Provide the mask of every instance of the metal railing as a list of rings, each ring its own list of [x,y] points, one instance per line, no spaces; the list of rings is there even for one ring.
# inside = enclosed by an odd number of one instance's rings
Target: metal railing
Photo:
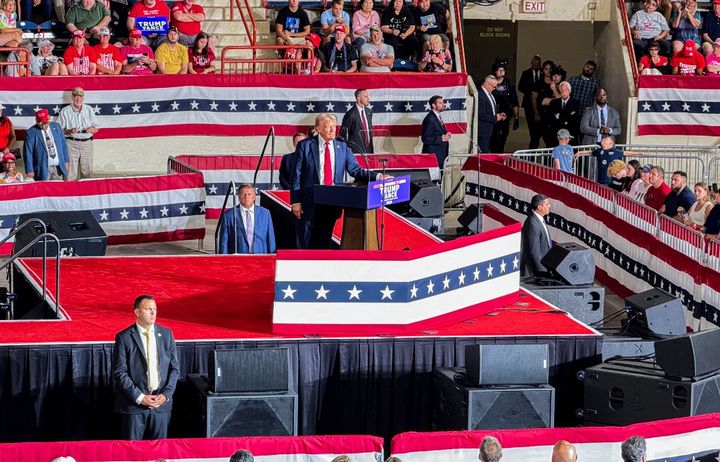
[[[246,45],[244,46],[232,46],[224,47],[221,54],[221,73],[239,74],[258,73],[300,75],[311,74],[314,60],[314,52],[313,47],[305,45]],[[275,52],[279,56],[285,56],[285,50],[296,50],[296,56],[303,56],[302,50],[307,52],[306,57],[294,58],[257,58],[258,52],[265,51]],[[231,57],[230,54],[240,54],[248,51],[252,57]]]
[[[274,168],[275,146],[275,131],[274,126],[271,126],[268,131],[266,138],[257,163],[253,178],[253,188],[256,188],[258,174],[269,142],[271,146],[270,157],[270,178],[269,182],[270,186],[270,189],[276,189],[274,183]]]
[[[178,174],[193,173],[202,174],[202,172],[194,167],[186,163],[179,160],[173,156],[169,156],[167,163],[167,174],[178,173]]]
[[[226,210],[228,201],[232,193],[232,211],[237,207],[237,199],[236,190],[237,188],[235,182],[231,180],[228,185],[228,186],[223,203],[215,232],[215,253],[219,255],[219,233],[224,221],[224,213]],[[238,253],[239,245],[239,237],[237,231],[237,223],[233,223],[235,242],[235,253]],[[237,219],[237,214],[233,213],[233,221]]]
[[[619,12],[623,27],[624,35],[623,44],[627,49],[633,77],[634,90],[631,96],[636,96],[638,91],[638,80],[639,72],[637,62],[637,58],[634,52],[633,40],[629,25],[627,8],[625,4],[626,0],[618,0],[618,4]]]
[[[230,0],[230,20],[234,22],[234,8],[237,7],[246,33],[251,46],[257,45],[257,25],[253,15],[251,7],[248,0],[242,0],[243,4],[241,4],[241,0]],[[246,11],[249,18],[250,24],[248,24],[248,19],[246,16],[245,11]],[[243,5],[245,9],[243,9]]]
[[[15,53],[18,57],[18,61],[0,61],[0,76],[17,77],[28,77],[31,75],[30,66],[30,53],[27,49],[19,47],[0,47],[0,53],[5,54]]]
[[[455,58],[455,70],[458,72],[466,72],[467,66],[466,66],[464,45],[463,30],[463,24],[461,6],[461,4],[465,4],[459,0],[449,0],[451,5],[449,9],[451,32],[455,42],[454,52]]]
[[[697,230],[691,228],[665,215],[659,215],[659,230],[658,237],[664,243],[699,262],[703,262],[706,253],[705,248],[705,241],[704,234]]]

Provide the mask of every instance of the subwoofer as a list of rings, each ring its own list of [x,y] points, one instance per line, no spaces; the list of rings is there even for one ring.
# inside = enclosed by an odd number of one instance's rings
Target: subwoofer
[[[625,302],[629,309],[628,315],[629,331],[642,337],[657,338],[679,335],[686,333],[686,328],[684,316],[684,308],[680,299],[656,288],[625,298]]]
[[[720,371],[720,329],[711,329],[662,340],[655,342],[656,361],[669,377],[688,378],[693,379]]]
[[[288,380],[289,358],[287,348],[247,348],[243,349],[215,350],[210,359],[209,389],[215,394],[232,393],[283,393],[288,391],[289,385]]]
[[[574,243],[560,243],[553,246],[547,254],[542,258],[541,263],[547,268],[556,274],[569,285],[583,285],[594,283],[595,268],[595,262],[591,251],[585,247]]]
[[[482,214],[483,208],[477,204],[472,204],[458,217],[458,221],[462,226],[473,234],[478,234],[482,232]]]
[[[104,256],[106,251],[107,236],[90,211],[68,211],[66,212],[39,212],[20,215],[18,225],[32,218],[37,218],[45,223],[47,232],[55,234],[60,242],[60,256]],[[21,250],[35,238],[43,233],[43,227],[37,223],[31,223],[16,234],[15,251]],[[42,240],[21,254],[26,257],[39,257],[43,255],[43,244]],[[48,239],[47,244],[47,256],[54,256],[57,252],[57,245],[54,240]]]
[[[427,180],[411,180],[410,190],[411,198],[409,204],[411,212],[421,217],[435,217],[442,216],[444,211],[444,203],[442,193],[439,187],[431,181]]]
[[[516,385],[547,384],[549,376],[548,344],[476,344],[465,346],[465,362],[468,381],[474,385]]]
[[[593,285],[587,286],[575,286],[544,284],[547,280],[540,278],[535,278],[536,283],[524,282],[521,285],[524,289],[529,291],[548,302],[567,312],[577,319],[586,324],[597,327],[603,319],[604,308],[605,288]]]

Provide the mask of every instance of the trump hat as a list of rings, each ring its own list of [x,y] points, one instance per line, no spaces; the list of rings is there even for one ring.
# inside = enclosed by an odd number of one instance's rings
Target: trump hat
[[[39,109],[35,114],[36,120],[42,122],[48,122],[50,121],[49,112],[47,109]]]
[[[142,36],[142,32],[141,31],[137,29],[133,29],[130,33],[130,37],[139,38],[143,37]]]
[[[335,32],[340,32],[347,33],[347,28],[345,25],[341,24],[340,24],[335,27]]]

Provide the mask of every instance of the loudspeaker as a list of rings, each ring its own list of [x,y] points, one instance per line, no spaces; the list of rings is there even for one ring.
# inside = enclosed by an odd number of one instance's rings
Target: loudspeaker
[[[667,376],[672,377],[694,378],[706,375],[720,370],[720,328],[687,334],[655,342],[656,361],[662,368]]]
[[[66,212],[39,212],[20,215],[18,225],[31,218],[38,218],[44,222],[48,233],[55,234],[60,242],[60,256],[104,256],[106,251],[107,236],[90,211],[68,211]],[[14,248],[18,252],[35,238],[43,233],[42,226],[36,223],[32,223],[17,233]],[[43,253],[43,244],[41,240],[21,255],[25,257],[41,257]],[[57,246],[54,240],[47,240],[47,246],[48,256],[54,256],[57,252]]]
[[[471,204],[458,218],[458,222],[466,229],[467,229],[474,234],[478,234],[482,232],[482,205],[478,206],[478,204]]]
[[[467,379],[474,385],[486,385],[547,384],[549,375],[548,344],[506,344],[490,345],[476,344],[465,346],[465,364],[467,372]]]
[[[462,381],[464,368],[437,368],[433,370],[432,423],[433,430],[461,430],[531,428],[548,428],[554,426],[555,391],[550,385],[530,386],[510,386],[472,387]]]
[[[444,209],[444,205],[442,193],[439,187],[429,180],[412,180],[410,186],[410,190],[411,198],[409,204],[411,211],[415,214],[421,217],[438,217],[443,215]]]
[[[628,337],[620,336],[606,335],[602,337],[602,361],[604,362],[612,358],[636,358],[653,355],[655,352],[655,341],[644,339],[637,337]]]
[[[288,391],[288,372],[289,360],[287,348],[244,348],[246,349],[223,350],[214,350],[210,360],[210,390],[216,394],[227,393],[258,393],[262,392],[283,393]]]
[[[196,427],[193,433],[198,436],[208,437],[255,436],[297,436],[298,398],[297,393],[291,391],[283,394],[271,394],[213,395],[208,389],[208,382],[207,377],[189,373],[188,380],[193,390],[192,406],[193,418]]]
[[[684,316],[684,310],[681,300],[657,288],[652,289],[626,298],[625,303],[629,306],[628,319],[630,332],[644,337],[659,338],[663,336],[672,336],[686,333],[686,328]]]
[[[591,251],[585,247],[574,243],[560,243],[553,246],[547,254],[541,259],[541,263],[547,268],[555,273],[568,284],[573,285],[584,285],[594,283],[595,265],[593,256]]]
[[[605,288],[594,286],[582,287],[584,286],[548,285],[543,285],[541,279],[539,284],[533,283],[523,282],[521,286],[539,297],[563,310],[565,310],[575,318],[586,324],[591,325],[598,324],[603,320]]]
[[[715,375],[694,382],[673,380],[666,377],[652,360],[616,360],[586,369],[584,387],[584,408],[582,412],[585,423],[604,425],[626,425],[641,422],[698,415],[720,411],[720,375]]]

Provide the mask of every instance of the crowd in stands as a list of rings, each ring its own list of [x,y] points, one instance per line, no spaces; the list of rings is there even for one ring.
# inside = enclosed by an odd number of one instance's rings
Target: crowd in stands
[[[697,0],[670,1],[666,0],[645,0],[643,8],[633,13],[629,22],[632,35],[635,55],[639,65],[639,70],[642,74],[655,75],[712,76],[720,76],[720,0],[712,0],[711,9],[703,15],[698,9]]]

